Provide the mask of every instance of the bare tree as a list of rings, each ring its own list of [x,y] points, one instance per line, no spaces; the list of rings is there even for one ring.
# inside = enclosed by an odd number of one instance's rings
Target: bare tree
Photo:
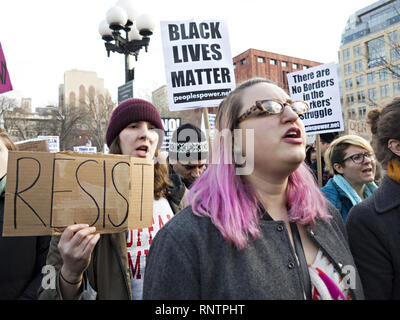
[[[89,104],[87,108],[86,116],[82,120],[81,122],[85,129],[88,135],[92,141],[93,146],[96,146],[99,151],[103,151],[104,146],[105,142],[105,135],[108,123],[111,116],[113,110],[116,104],[112,100],[111,96],[107,93],[104,97],[102,94],[95,94],[97,95],[88,98]]]
[[[60,150],[65,150],[72,149],[73,143],[73,138],[74,134],[77,129],[77,125],[86,118],[87,111],[82,108],[73,106],[67,106],[64,105],[52,108],[51,112],[53,119],[50,125],[54,129],[55,135],[59,135],[60,146]]]

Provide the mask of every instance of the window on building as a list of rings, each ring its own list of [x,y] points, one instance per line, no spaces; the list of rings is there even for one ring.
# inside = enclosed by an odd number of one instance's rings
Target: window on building
[[[394,82],[393,85],[394,95],[396,95],[400,94],[400,82]]]
[[[355,109],[349,109],[348,112],[348,118],[351,119],[355,119],[356,117]]]
[[[350,95],[346,95],[346,100],[348,106],[349,104],[349,106],[354,104],[354,94],[348,94]]]
[[[258,56],[257,58],[257,62],[261,63],[265,63],[265,58],[263,57]]]
[[[356,83],[357,87],[363,87],[364,85],[364,77],[362,74],[361,76],[357,76],[356,79]]]
[[[286,61],[282,61],[281,64],[282,67],[287,67],[288,65],[288,63]]]
[[[391,61],[394,62],[399,60],[400,58],[400,47],[396,47],[398,48],[394,48],[390,50]]]
[[[380,87],[381,96],[382,100],[384,98],[386,98],[390,96],[390,89],[389,85],[385,85]]]
[[[350,48],[346,48],[348,49],[344,49],[343,52],[343,61],[346,61],[350,59]]]
[[[368,64],[368,68],[374,67],[382,64],[384,57],[385,59],[386,53],[384,36],[382,36],[375,39],[371,40],[367,42],[367,52]]]
[[[364,103],[365,101],[365,95],[364,91],[358,91],[357,94],[357,102],[360,103]]]
[[[293,63],[292,65],[293,69],[298,69],[298,64],[297,63]]]
[[[352,90],[353,86],[353,84],[352,79],[346,79],[345,82],[345,87],[347,91]]]
[[[358,73],[362,71],[363,70],[362,61],[363,60],[358,60],[354,62],[355,70],[356,73]]]
[[[276,59],[270,59],[270,65],[276,65],[277,62]]]
[[[373,72],[367,73],[367,77],[368,85],[370,85],[376,83],[376,75],[375,71]]]
[[[358,109],[359,119],[364,119],[366,116],[367,107],[365,106],[360,107]]]
[[[348,75],[351,74],[351,64],[345,64],[344,67],[344,75]]]
[[[389,39],[389,43],[392,44],[398,43],[399,39],[398,32],[397,30],[394,31],[389,33],[388,35]]]
[[[236,63],[233,64],[234,70],[236,67]]]
[[[353,48],[353,56],[356,57],[361,56],[362,53],[361,46],[359,45],[355,46]]]
[[[379,75],[380,81],[385,81],[389,79],[389,74],[387,69],[385,67],[384,69],[380,69],[379,71]]]
[[[242,65],[246,64],[246,60],[244,57],[242,60],[241,58],[241,63]]]
[[[373,88],[368,89],[368,96],[369,100],[373,100],[371,101],[377,100],[377,90],[375,87]]]
[[[305,70],[309,68],[309,66],[304,65],[303,68],[303,70]]]
[[[399,65],[393,66],[391,70],[392,74],[392,78],[395,79],[396,79],[400,78],[400,63]]]

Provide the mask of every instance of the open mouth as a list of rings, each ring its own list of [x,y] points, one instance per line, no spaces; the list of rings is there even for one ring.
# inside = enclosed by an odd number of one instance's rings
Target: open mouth
[[[363,169],[362,172],[363,173],[372,173],[372,168],[365,168],[367,169]]]
[[[291,128],[285,133],[284,138],[301,138],[301,131],[297,128]]]
[[[136,147],[137,155],[140,157],[145,157],[147,154],[149,150],[149,147],[145,145],[142,145],[137,148]]]

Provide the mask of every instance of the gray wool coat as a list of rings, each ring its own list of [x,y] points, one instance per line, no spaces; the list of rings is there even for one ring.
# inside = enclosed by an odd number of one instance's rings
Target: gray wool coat
[[[304,299],[301,283],[301,271],[296,262],[295,254],[284,222],[260,219],[261,236],[243,250],[237,250],[235,246],[226,242],[209,218],[194,216],[191,207],[187,207],[167,223],[154,238],[149,252],[144,279],[144,299],[195,299],[211,300],[215,299],[228,300],[294,299],[299,300]],[[344,277],[344,272],[350,269],[354,271],[351,293],[353,299],[364,299],[362,286],[347,242],[344,224],[339,212],[328,202],[328,209],[333,218],[327,223],[319,220],[314,227],[307,227],[307,233],[318,247],[327,255],[337,271]]]

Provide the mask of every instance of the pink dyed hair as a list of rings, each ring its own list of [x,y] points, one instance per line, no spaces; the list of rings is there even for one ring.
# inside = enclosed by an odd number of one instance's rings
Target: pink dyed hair
[[[258,208],[258,200],[255,192],[251,185],[243,183],[241,177],[235,174],[236,167],[234,163],[226,163],[227,155],[233,159],[232,144],[221,137],[219,144],[214,142],[208,168],[191,188],[187,196],[187,201],[192,207],[194,214],[208,217],[228,242],[233,242],[238,249],[247,248],[250,236],[254,240],[260,235]],[[287,201],[290,208],[289,215],[290,221],[294,221],[304,225],[314,225],[317,218],[327,221],[330,217],[326,209],[325,200],[317,185],[313,176],[307,166],[303,163],[288,177]],[[245,88],[261,82],[272,83],[268,79],[256,78],[244,82],[226,97],[219,107],[216,119],[216,130],[228,129],[232,131],[235,127],[237,117],[241,107],[240,94]]]

